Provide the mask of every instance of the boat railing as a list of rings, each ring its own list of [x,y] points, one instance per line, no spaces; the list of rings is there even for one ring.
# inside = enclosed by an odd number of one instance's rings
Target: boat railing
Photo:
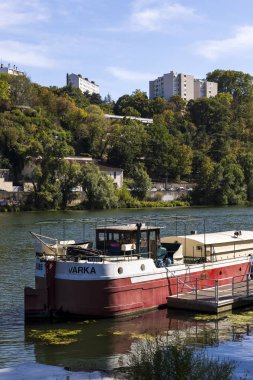
[[[193,299],[200,301],[211,301],[217,303],[232,298],[248,297],[253,295],[253,277],[251,273],[248,273],[231,277],[218,279],[198,278],[191,278],[182,280],[178,276],[176,279],[176,298],[183,298],[185,293],[185,297]]]
[[[35,245],[36,254],[37,253],[42,253],[46,255],[54,255],[58,253],[57,251],[58,239],[35,233],[30,231],[31,235],[34,237],[35,237],[37,244],[39,241],[40,245],[38,246],[39,245]],[[46,242],[45,239],[49,241],[50,242]],[[46,251],[49,250],[49,252]]]
[[[48,259],[53,259],[57,261],[67,261],[78,262],[83,263],[81,262],[94,263],[114,262],[131,261],[135,261],[141,259],[141,256],[136,254],[132,255],[128,255],[114,256],[104,255],[92,256],[82,257],[82,255],[78,256],[73,256],[65,254],[49,253],[43,253],[43,256]]]

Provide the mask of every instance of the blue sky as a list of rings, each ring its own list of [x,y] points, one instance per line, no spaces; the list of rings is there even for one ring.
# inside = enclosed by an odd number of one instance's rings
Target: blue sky
[[[33,82],[48,86],[53,85],[60,87],[66,85],[66,73],[79,73],[100,85],[100,91],[102,98],[109,93],[115,101],[124,94],[131,94],[136,88],[148,93],[149,81],[172,70],[193,75],[197,78],[204,78],[206,73],[217,68],[237,70],[253,74],[253,4],[251,0],[133,0],[12,0],[0,2],[0,60],[5,64],[15,65],[29,76]]]

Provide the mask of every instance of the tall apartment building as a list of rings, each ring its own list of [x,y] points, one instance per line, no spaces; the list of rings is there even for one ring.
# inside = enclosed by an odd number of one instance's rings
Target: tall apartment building
[[[209,97],[217,95],[217,84],[212,82],[208,82],[204,80],[200,80],[196,79],[191,75],[181,74],[183,73],[178,74],[172,71],[154,80],[149,82],[149,97],[151,100],[157,97],[161,97],[169,100],[173,96],[179,96],[185,100],[188,101],[192,99],[196,99],[203,96]]]
[[[210,97],[214,97],[218,92],[218,84],[215,82],[210,82],[206,80],[195,79],[194,82],[194,99],[205,97],[209,98]]]
[[[23,72],[19,70],[18,69],[15,65],[12,67],[11,68],[9,63],[8,67],[4,67],[4,66],[1,62],[0,67],[0,73],[8,74],[13,75],[25,75],[24,72]]]
[[[99,94],[99,86],[93,81],[89,81],[88,78],[83,78],[81,74],[76,75],[78,74],[71,73],[73,74],[67,74],[67,84],[80,89],[83,93],[87,91],[88,91],[89,94],[94,94],[92,93]]]

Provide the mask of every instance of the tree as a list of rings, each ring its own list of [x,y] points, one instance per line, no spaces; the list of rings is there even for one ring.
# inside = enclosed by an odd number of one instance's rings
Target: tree
[[[253,154],[250,150],[250,152],[247,152],[240,155],[239,160],[240,164],[244,174],[245,182],[245,183],[247,187],[247,198],[250,202],[251,201],[253,200]]]
[[[186,107],[187,102],[180,96],[176,95],[171,97],[168,103],[168,109],[172,109],[175,112],[180,113],[184,112],[184,111]]]
[[[64,96],[73,100],[74,100],[76,106],[83,109],[89,105],[90,103],[89,98],[83,94],[81,90],[80,89],[70,85],[60,88],[50,87],[50,91],[59,96]]]
[[[253,86],[252,81],[253,77],[249,74],[240,71],[228,70],[222,70],[218,69],[211,72],[207,73],[206,77],[208,81],[210,81],[218,83],[218,93],[222,92],[229,93],[233,96],[234,100],[238,102],[242,101],[243,99],[247,99],[252,98],[253,90]]]
[[[76,119],[73,130],[73,137],[75,149],[77,154],[84,153],[89,154],[94,157],[98,158],[102,158],[105,150],[105,141],[107,141],[108,134],[110,130],[110,122],[105,116],[103,112],[99,106],[95,105],[89,105],[85,110],[87,116],[79,114],[80,118],[79,123]]]
[[[165,125],[157,124],[153,124],[148,126],[146,130],[148,135],[146,152],[145,153],[145,158],[144,162],[148,172],[151,178],[156,179],[163,179],[168,177],[172,175],[172,170],[175,166],[175,159],[173,151],[173,138],[169,133]]]
[[[149,104],[150,114],[152,115],[156,115],[161,114],[168,108],[168,104],[167,100],[163,98],[158,97],[154,99],[150,101],[149,100]]]
[[[122,124],[117,126],[117,129],[111,131],[111,136],[112,146],[108,150],[108,162],[113,165],[120,167],[125,170],[126,175],[131,176],[133,169],[134,171],[135,164],[141,160],[144,154],[147,141],[147,133],[144,126],[140,123],[134,120],[126,119]]]
[[[145,198],[147,194],[147,193],[151,188],[152,183],[150,178],[143,166],[141,165],[135,167],[135,169],[132,173],[132,181],[131,186],[132,188],[131,193],[136,197],[141,200]]]
[[[232,106],[229,97],[221,96],[214,98],[205,98],[192,101],[188,106],[189,115],[192,121],[196,126],[195,137],[193,141],[193,148],[202,150],[205,149],[208,154],[212,156],[215,161],[218,162],[230,152],[230,143],[233,136],[233,117]]]
[[[14,106],[30,106],[32,103],[33,90],[33,86],[29,78],[23,75],[16,76],[14,75],[8,75],[7,73],[7,80],[9,85],[10,91],[10,96],[11,104]]]
[[[7,81],[3,80],[0,79],[0,100],[8,100],[10,95],[9,86]]]
[[[62,195],[61,208],[61,209],[65,209],[67,206],[69,201],[73,200],[75,196],[75,193],[73,193],[73,189],[79,185],[80,181],[80,165],[76,163],[71,163],[64,159],[60,161],[59,166],[57,170],[57,179],[59,182],[60,190]]]
[[[145,92],[141,92],[143,91],[137,89],[130,95],[125,95],[121,96],[115,104],[114,111],[116,115],[126,115],[131,116],[130,113],[131,112],[133,117],[134,116],[148,117],[150,116],[149,105],[149,101],[147,96]]]
[[[186,177],[190,175],[192,171],[192,165],[193,153],[191,147],[184,144],[181,145],[177,144],[174,146],[175,164],[174,168],[173,172],[174,172],[173,176],[179,181],[183,178],[181,177]]]
[[[97,166],[93,164],[86,164],[81,169],[80,183],[87,197],[86,206],[92,209],[106,209],[113,208],[117,207],[118,203],[118,199],[115,192],[115,188],[113,184],[113,180],[107,175],[99,170]]]
[[[115,103],[112,98],[110,94],[108,93],[104,98],[103,102],[100,105],[100,106],[103,110],[105,113],[109,114],[113,114],[113,110],[114,110]]]
[[[67,194],[67,189],[63,187],[64,182],[63,170],[68,168],[62,162],[64,157],[73,153],[73,149],[68,144],[68,134],[64,131],[52,129],[50,131],[40,130],[40,142],[39,146],[36,142],[31,147],[31,153],[36,152],[32,149],[38,149],[39,156],[31,154],[29,160],[32,162],[33,168],[31,180],[34,188],[34,203],[36,208],[41,209],[56,209],[64,205]],[[63,200],[63,193],[65,197]],[[59,179],[60,176],[61,182]]]
[[[212,164],[209,176],[201,183],[199,183],[193,195],[194,199],[196,200],[198,193],[200,196],[199,203],[209,204],[228,205],[236,205],[244,203],[246,200],[246,187],[244,181],[244,175],[240,165],[236,162],[235,157],[230,155],[222,159],[220,163]],[[210,162],[205,161],[210,167]]]

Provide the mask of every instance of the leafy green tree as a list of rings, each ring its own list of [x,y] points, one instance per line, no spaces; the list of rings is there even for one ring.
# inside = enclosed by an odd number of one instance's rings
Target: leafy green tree
[[[8,77],[6,77],[9,85],[10,97],[11,104],[14,106],[30,106],[32,103],[33,90],[33,86],[29,78],[25,76],[21,75],[18,76],[5,74]]]
[[[193,154],[192,150],[190,146],[184,144],[180,145],[179,144],[175,144],[174,148],[175,164],[173,172],[173,177],[177,179],[179,182],[182,178],[187,177],[189,177],[192,171],[192,164]]]
[[[128,180],[126,179],[124,179],[124,184],[122,188],[117,188],[115,192],[116,192],[116,196],[118,197],[118,206],[122,208],[123,207],[131,207],[133,203],[134,205],[135,200],[131,194],[131,193],[127,184],[128,184]],[[132,181],[129,182],[132,184]]]
[[[7,81],[3,80],[0,79],[0,111],[4,111],[8,109],[9,105],[10,95],[9,85]],[[0,77],[1,79],[1,75]]]
[[[243,171],[245,180],[245,182],[247,189],[247,198],[250,202],[251,201],[253,200],[253,154],[252,151],[241,154],[239,157],[239,162]]]
[[[230,144],[233,137],[233,119],[232,106],[228,98],[223,96],[220,97],[212,98],[202,98],[192,102],[188,105],[188,109],[191,120],[196,125],[195,138],[193,141],[193,148],[202,150],[205,149],[206,153],[210,154],[217,163],[225,156],[230,153]]]
[[[128,106],[122,109],[122,115],[124,116],[128,116],[141,117],[141,116],[140,112],[135,109],[135,108],[131,106]]]
[[[142,165],[138,165],[140,166],[135,166],[135,170],[132,173],[132,185],[131,183],[132,188],[131,193],[136,197],[141,200],[142,200],[146,197],[147,193],[151,188],[152,184],[151,180],[145,169],[144,169]]]
[[[50,89],[50,91],[59,96],[64,96],[70,99],[74,100],[75,105],[80,108],[86,108],[90,103],[89,98],[83,94],[81,90],[73,86],[69,85],[61,88],[52,87],[48,88]]]
[[[104,99],[100,105],[101,109],[106,113],[109,114],[113,114],[115,105],[115,103],[112,98],[110,94],[108,93],[104,98]]]
[[[86,206],[92,209],[105,209],[114,208],[118,206],[118,199],[116,195],[115,188],[113,184],[113,180],[107,175],[99,170],[97,166],[93,164],[86,164],[81,169],[80,183],[86,195],[87,199]]]
[[[150,115],[157,115],[162,114],[167,108],[168,110],[168,104],[167,100],[163,98],[158,97],[150,101],[149,102]]]
[[[240,165],[236,162],[234,156],[228,156],[223,158],[220,163],[217,163],[211,166],[210,175],[201,183],[199,183],[193,195],[196,201],[196,196],[200,194],[199,203],[209,204],[230,205],[236,205],[241,204],[245,202],[247,197],[246,194],[246,187],[244,181],[244,175]],[[206,164],[210,165],[210,161],[209,164],[206,160]]]
[[[59,181],[60,189],[62,197],[61,204],[61,209],[65,209],[67,206],[69,202],[75,198],[76,193],[73,193],[73,189],[77,187],[79,185],[80,181],[80,165],[77,163],[73,163],[68,161],[64,159],[62,159],[59,163],[59,165],[57,169],[57,181]]]
[[[85,94],[85,95],[88,99],[90,103],[91,104],[100,106],[102,103],[102,99],[100,94],[94,93],[91,94],[88,92],[83,93]]]
[[[107,139],[110,127],[110,120],[106,119],[104,114],[100,107],[96,105],[91,105],[86,108],[87,115],[84,120],[84,122],[80,125],[76,131],[76,134],[78,134],[79,141],[78,142],[78,153],[87,153],[91,155],[96,158],[102,158],[105,148],[105,142]]]
[[[171,97],[168,103],[168,109],[170,109],[177,113],[181,113],[185,111],[187,103],[181,96],[176,95]]]
[[[146,129],[148,136],[144,162],[148,172],[151,178],[156,179],[163,179],[172,176],[176,161],[174,156],[173,147],[174,149],[173,143],[174,145],[173,137],[169,133],[165,125],[155,124],[151,124]]]
[[[137,116],[148,117],[150,116],[149,105],[149,101],[147,96],[145,92],[141,92],[143,91],[137,89],[130,95],[124,95],[119,98],[115,104],[114,111],[116,115],[131,116],[130,113],[135,113],[131,115],[133,116]]]
[[[121,125],[117,125],[117,129],[111,131],[111,140],[112,144],[108,151],[108,162],[116,167],[120,167],[125,170],[125,174],[130,176],[135,166],[136,162],[139,162],[142,158],[144,154],[147,141],[147,133],[144,126],[140,123],[134,120],[126,119]]]
[[[202,152],[198,151],[194,153],[193,160],[193,166],[192,164],[193,172],[193,177],[197,184],[192,194],[192,197],[194,204],[208,204],[212,203],[212,199],[213,193],[212,194],[213,186],[212,188],[214,173],[215,173],[216,165],[213,160]]]
[[[69,189],[64,188],[64,179],[63,170],[67,171],[67,163],[65,166],[63,162],[63,157],[73,153],[73,149],[68,145],[66,132],[52,129],[51,131],[41,131],[40,136],[40,145],[35,143],[31,148],[36,149],[40,149],[40,155],[36,157],[32,154],[30,159],[33,165],[31,180],[33,184],[34,192],[34,203],[36,208],[40,209],[59,208],[64,205],[67,197],[67,190]]]
[[[253,86],[252,81],[253,77],[249,74],[240,71],[228,70],[222,70],[218,69],[211,72],[207,73],[206,77],[208,81],[212,81],[218,83],[218,92],[230,93],[236,101],[242,101],[243,99],[252,98],[253,90]]]
[[[246,198],[246,188],[244,184],[244,177],[243,172],[240,166],[236,163],[229,160],[225,159],[218,165],[216,175],[214,179],[214,188],[215,200],[218,204],[225,205],[235,205],[240,204],[245,202]]]

